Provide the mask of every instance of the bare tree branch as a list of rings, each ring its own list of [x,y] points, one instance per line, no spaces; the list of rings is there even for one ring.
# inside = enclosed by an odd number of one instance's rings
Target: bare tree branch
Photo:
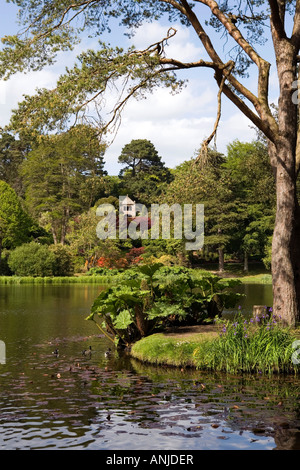
[[[226,77],[227,76],[223,74],[220,85],[217,98],[217,115],[213,130],[209,137],[204,140],[202,144],[200,152],[198,156],[195,161],[196,164],[199,160],[203,164],[206,160],[205,156],[207,156],[208,145],[210,144],[211,140],[215,137],[220,120],[221,116],[221,100],[223,89],[225,83]],[[234,66],[234,63],[235,62],[231,61],[226,64],[226,67],[228,70],[230,74]]]

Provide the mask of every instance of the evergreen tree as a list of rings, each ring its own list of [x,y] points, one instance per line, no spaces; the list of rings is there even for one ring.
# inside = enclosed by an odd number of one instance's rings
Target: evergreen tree
[[[4,181],[10,185],[16,192],[19,196],[23,196],[23,187],[21,175],[19,174],[19,170],[20,166],[25,159],[27,154],[30,150],[30,145],[28,140],[24,138],[18,140],[12,135],[7,132],[2,132],[0,139],[0,179]]]
[[[166,184],[170,182],[172,178],[170,170],[166,168],[153,143],[145,139],[133,140],[124,146],[120,155],[118,161],[125,166],[120,173],[121,182],[120,189],[122,193],[127,194],[142,204],[149,205],[155,202]]]
[[[94,203],[101,186],[101,178],[104,173],[103,168],[103,158],[104,146],[99,142],[96,132],[91,128],[84,126],[79,126],[66,133],[43,137],[40,142],[30,153],[27,160],[22,164],[21,172],[26,190],[26,203],[31,214],[40,220],[43,225],[49,224],[55,244],[60,243],[64,244],[69,222],[71,217],[87,209]]]

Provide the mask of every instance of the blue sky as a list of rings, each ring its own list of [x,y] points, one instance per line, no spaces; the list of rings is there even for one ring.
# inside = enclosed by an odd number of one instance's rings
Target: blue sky
[[[155,146],[166,165],[172,168],[193,156],[203,140],[211,133],[215,122],[217,105],[217,90],[212,70],[201,70],[189,72],[181,77],[190,80],[182,92],[174,96],[165,89],[158,89],[145,100],[132,100],[126,106],[118,133],[106,152],[105,158],[107,171],[111,174],[118,174],[120,167],[117,160],[123,146],[133,139],[149,139]],[[17,103],[22,100],[22,94],[34,94],[36,87],[53,87],[58,76],[64,72],[65,65],[71,67],[77,54],[83,50],[89,42],[85,40],[72,52],[61,54],[56,64],[39,72],[24,74],[19,73],[6,82],[0,82],[0,127],[9,123],[11,110],[17,107]],[[223,96],[222,116],[217,135],[217,146],[219,151],[226,152],[226,146],[235,139],[246,141],[256,138],[250,122]],[[193,30],[185,28],[180,25],[173,25],[179,30],[170,43],[168,55],[184,60],[190,61],[205,57],[202,47]],[[117,43],[125,48],[132,44],[141,49],[165,37],[169,26],[162,23],[145,24],[143,29],[138,30],[134,38],[130,40],[126,37],[120,35],[120,30],[114,30],[112,35],[104,40]],[[2,36],[13,33],[16,29],[16,7],[1,0],[0,32]],[[275,70],[272,69],[270,101],[276,101],[277,87]],[[256,93],[256,73],[248,79],[246,84]],[[262,50],[264,57],[271,55],[271,47],[268,43]],[[222,55],[223,42],[218,47]],[[97,42],[93,40],[92,45],[97,46]]]

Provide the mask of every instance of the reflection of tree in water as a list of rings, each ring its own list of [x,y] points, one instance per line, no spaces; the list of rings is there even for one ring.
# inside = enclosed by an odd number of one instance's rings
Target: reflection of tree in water
[[[276,450],[300,450],[300,403],[299,399],[300,391],[299,386],[296,386],[296,392],[294,396],[295,399],[293,408],[295,416],[295,421],[290,421],[282,422],[280,427],[275,430],[274,436],[274,440],[276,444]]]
[[[283,427],[276,430],[274,436],[274,440],[276,444],[276,450],[300,450],[300,429],[286,429]]]

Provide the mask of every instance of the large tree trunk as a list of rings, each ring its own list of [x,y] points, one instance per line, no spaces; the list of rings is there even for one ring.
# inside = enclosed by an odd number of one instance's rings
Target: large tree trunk
[[[282,148],[279,154],[282,158],[278,158],[277,169],[276,187],[277,195],[277,205],[275,226],[274,230],[272,248],[272,268],[273,290],[273,310],[275,314],[280,315],[285,323],[292,325],[299,319],[299,297],[300,293],[299,284],[299,238],[298,234],[299,220],[296,199],[295,176],[292,168],[288,168],[288,160],[293,157],[288,155]]]
[[[297,77],[297,50],[291,42],[283,36],[278,34],[272,22],[271,23],[272,34],[276,56],[276,61],[280,90],[278,105],[278,124],[279,134],[274,145],[269,146],[271,162],[275,172],[277,201],[275,226],[273,235],[272,254],[273,309],[274,313],[281,316],[285,324],[294,325],[299,319],[300,307],[299,260],[299,227],[300,223],[296,187],[297,174],[296,169],[296,147],[298,126],[297,117],[297,108],[292,99],[295,81]],[[282,19],[284,16],[284,7],[280,12]]]

